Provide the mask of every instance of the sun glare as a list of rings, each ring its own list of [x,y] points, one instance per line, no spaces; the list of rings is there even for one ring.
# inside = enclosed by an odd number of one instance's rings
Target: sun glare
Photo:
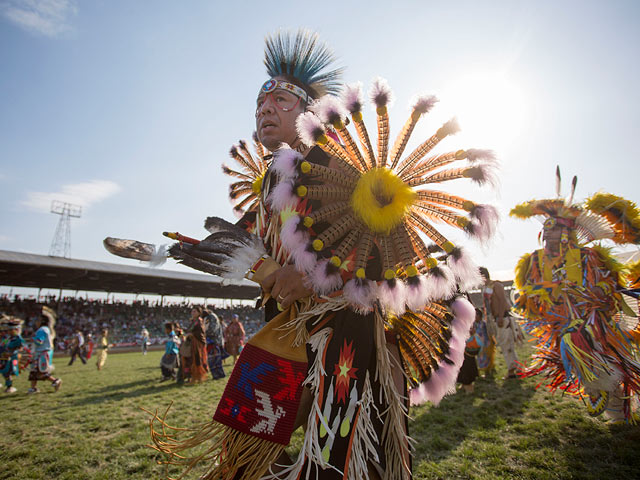
[[[525,115],[525,105],[521,91],[516,85],[503,75],[499,74],[473,74],[465,77],[454,83],[440,95],[441,105],[447,113],[458,118],[461,128],[460,137],[471,144],[480,148],[491,148],[497,150],[503,150],[513,143],[522,132]]]

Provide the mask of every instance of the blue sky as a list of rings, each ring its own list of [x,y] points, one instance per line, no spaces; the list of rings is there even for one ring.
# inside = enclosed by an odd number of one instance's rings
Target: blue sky
[[[638,165],[640,158],[640,74],[640,3],[631,1],[377,2],[275,2],[153,1],[0,0],[0,249],[48,254],[58,217],[48,212],[51,199],[64,199],[83,205],[83,218],[72,221],[72,258],[127,263],[103,250],[102,239],[108,235],[162,244],[162,230],[177,230],[191,236],[204,236],[203,219],[210,215],[234,218],[227,197],[227,178],[219,171],[231,144],[252,134],[256,91],[266,78],[262,62],[264,36],[280,28],[308,27],[319,32],[336,53],[347,82],[361,81],[367,86],[376,75],[386,78],[397,96],[391,115],[392,133],[404,122],[412,95],[429,92],[441,96],[441,103],[423,122],[414,141],[431,134],[452,112],[460,115],[463,131],[442,148],[496,148],[503,163],[500,195],[489,195],[462,181],[452,186],[452,192],[497,203],[504,215],[500,238],[484,249],[474,248],[478,262],[508,278],[519,255],[537,248],[538,223],[514,221],[505,215],[514,204],[532,198],[552,195],[555,164],[560,164],[567,186],[572,175],[578,174],[578,199],[602,189],[639,202]]]

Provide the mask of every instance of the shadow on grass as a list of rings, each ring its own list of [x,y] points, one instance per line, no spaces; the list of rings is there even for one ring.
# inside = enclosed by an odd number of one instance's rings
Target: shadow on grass
[[[151,379],[147,378],[126,383],[120,384],[107,385],[100,389],[95,391],[94,393],[100,393],[118,391],[135,387],[142,385],[149,385],[153,384],[155,385],[159,383],[157,379]]]
[[[414,466],[423,461],[439,461],[447,458],[470,433],[480,430],[489,437],[493,431],[499,441],[500,432],[506,424],[516,422],[528,407],[528,403],[535,393],[535,388],[524,384],[518,379],[503,380],[486,379],[479,378],[475,383],[475,393],[466,394],[460,391],[443,399],[438,407],[423,406],[412,409],[411,415],[413,420],[409,425],[411,436],[417,441],[414,457]]]
[[[102,389],[103,393],[99,393],[95,395],[88,396],[78,399],[70,403],[75,406],[81,406],[97,404],[107,402],[117,402],[121,400],[134,398],[151,394],[163,393],[168,390],[181,387],[174,382],[168,382],[160,383],[156,380],[145,380],[138,382],[130,382],[129,384],[117,385],[112,385]],[[138,384],[149,384],[146,387],[133,390],[125,390],[126,385],[132,386]]]

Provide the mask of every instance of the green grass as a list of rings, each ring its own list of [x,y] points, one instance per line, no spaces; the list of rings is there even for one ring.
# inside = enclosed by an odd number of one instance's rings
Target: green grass
[[[171,382],[158,383],[160,352],[150,352],[146,357],[138,353],[110,354],[105,369],[98,373],[93,358],[87,366],[77,363],[67,367],[68,358],[55,358],[56,374],[64,380],[61,390],[55,394],[47,384],[40,385],[43,393],[27,396],[28,383],[24,374],[15,381],[18,394],[0,396],[0,479],[136,479],[161,478],[164,469],[155,463],[159,456],[144,445],[149,441],[146,413],[139,408],[162,409],[174,402],[169,417],[170,424],[191,426],[210,419],[226,382],[210,380],[201,385],[180,387]],[[590,418],[579,400],[535,389],[536,379],[503,381],[504,366],[499,358],[496,380],[478,379],[474,395],[459,393],[445,398],[437,408],[427,405],[412,409],[411,434],[416,441],[414,463],[415,479],[566,479],[637,478],[640,467],[640,428],[625,426],[611,427],[601,420]],[[290,450],[294,452],[301,445],[302,434],[296,431]],[[529,351],[526,346],[521,352],[521,357]]]

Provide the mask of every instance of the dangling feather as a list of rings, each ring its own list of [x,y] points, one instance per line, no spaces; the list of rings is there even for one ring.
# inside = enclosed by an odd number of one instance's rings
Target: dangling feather
[[[574,176],[572,180],[570,194],[566,202],[567,205],[571,205],[573,202],[574,197],[577,184],[577,176]]]
[[[561,177],[560,170],[559,166],[557,166],[556,171],[556,182],[555,186],[556,192],[556,196],[557,198],[561,198]]]

